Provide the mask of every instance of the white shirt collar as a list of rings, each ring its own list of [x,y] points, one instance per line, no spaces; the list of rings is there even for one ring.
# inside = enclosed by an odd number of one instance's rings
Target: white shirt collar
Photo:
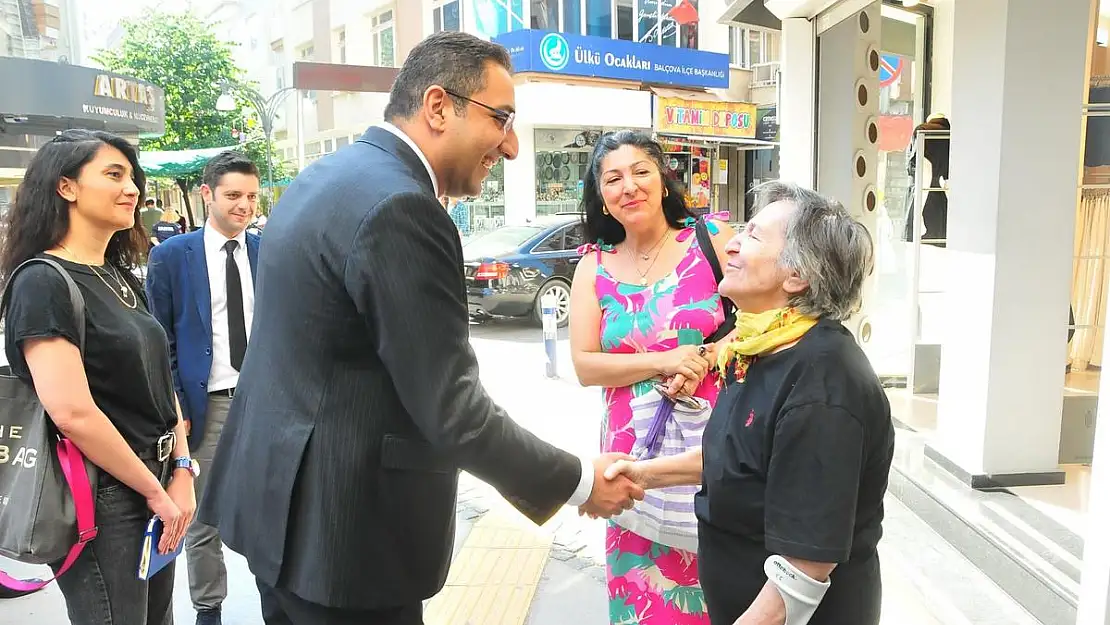
[[[391,123],[382,121],[377,127],[383,128],[403,141],[414,151],[426,168],[432,183],[435,196],[439,198],[439,191],[437,178],[429,162],[424,154],[411,138],[400,129]]]
[[[217,252],[223,252],[223,247],[229,239],[222,234],[208,223],[206,221],[203,232],[205,251],[208,255]],[[239,242],[239,248],[246,249],[246,235],[244,229],[233,239]]]

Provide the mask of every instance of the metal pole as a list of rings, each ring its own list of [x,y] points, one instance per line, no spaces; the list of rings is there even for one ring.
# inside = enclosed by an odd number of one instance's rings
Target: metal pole
[[[303,171],[305,163],[304,125],[303,120],[303,98],[299,89],[296,93],[297,137],[298,172]]]
[[[273,171],[272,144],[271,133],[268,132],[266,136],[267,168],[268,185],[269,189],[268,191],[269,201],[268,210],[272,212],[274,204],[274,192]]]
[[[555,296],[549,292],[543,295],[541,299],[541,309],[543,340],[546,354],[546,363],[545,374],[547,378],[553,379],[558,378],[557,363],[557,331],[556,310],[557,302]]]

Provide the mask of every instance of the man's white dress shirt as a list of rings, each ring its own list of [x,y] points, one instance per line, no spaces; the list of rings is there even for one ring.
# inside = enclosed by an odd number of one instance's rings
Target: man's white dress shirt
[[[212,365],[208,382],[208,392],[232,389],[237,385],[239,373],[232,367],[227,305],[226,254],[224,247],[228,239],[209,223],[203,229],[204,247],[210,287],[212,327]],[[244,319],[248,342],[250,336],[253,314],[254,295],[252,274],[246,244],[246,233],[241,231],[235,239],[238,243],[233,255],[239,271],[243,294]]]

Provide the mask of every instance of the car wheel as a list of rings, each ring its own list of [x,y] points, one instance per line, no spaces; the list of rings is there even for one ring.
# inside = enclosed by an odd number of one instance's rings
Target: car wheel
[[[537,323],[542,323],[542,302],[545,295],[550,294],[555,297],[555,312],[557,327],[565,327],[569,324],[570,294],[570,285],[563,281],[556,279],[548,282],[542,286],[534,302],[534,318]]]

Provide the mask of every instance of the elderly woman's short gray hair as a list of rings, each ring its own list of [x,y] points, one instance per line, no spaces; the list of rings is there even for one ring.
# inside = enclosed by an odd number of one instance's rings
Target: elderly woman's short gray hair
[[[863,285],[873,266],[873,242],[867,229],[850,215],[839,202],[808,189],[789,183],[774,181],[761,185],[752,191],[757,194],[756,211],[781,200],[797,207],[786,222],[785,243],[779,264],[796,272],[809,285],[807,289],[791,298],[790,305],[807,315],[843,321],[858,311],[861,303]]]

